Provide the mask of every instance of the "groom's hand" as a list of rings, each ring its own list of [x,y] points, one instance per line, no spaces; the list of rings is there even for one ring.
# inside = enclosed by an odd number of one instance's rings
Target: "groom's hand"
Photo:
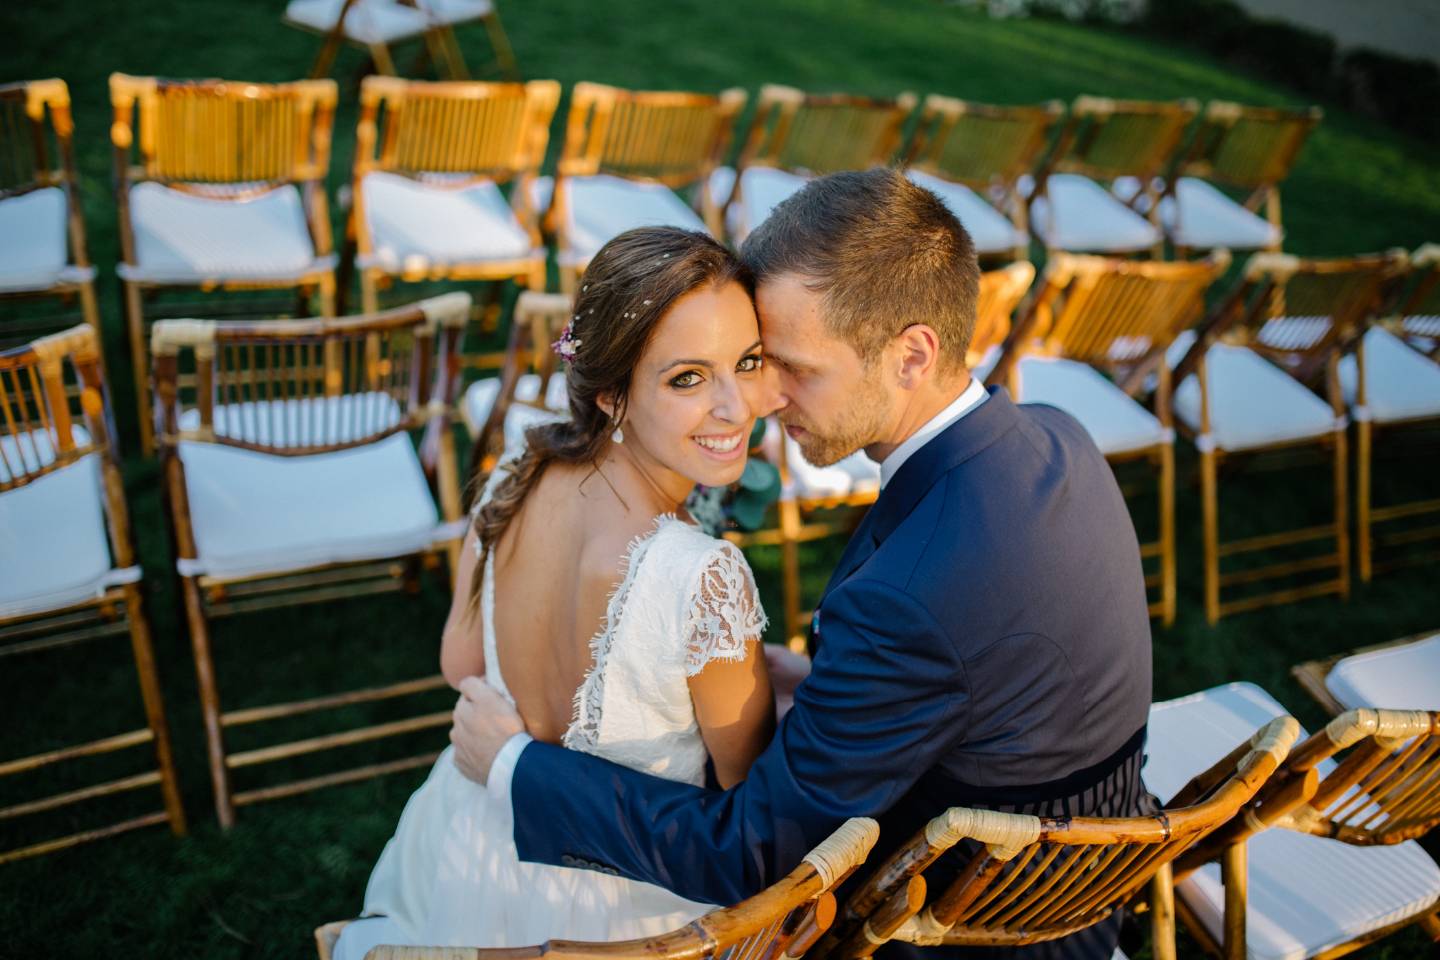
[[[487,782],[495,758],[512,736],[525,731],[524,724],[514,707],[480,677],[471,676],[462,680],[459,686],[461,695],[454,710],[450,739],[454,747],[454,763],[465,777],[483,785]]]

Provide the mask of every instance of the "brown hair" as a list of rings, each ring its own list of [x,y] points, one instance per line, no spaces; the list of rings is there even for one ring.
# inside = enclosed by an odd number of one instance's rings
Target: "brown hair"
[[[784,274],[798,274],[810,289],[823,295],[825,323],[830,332],[853,347],[867,363],[908,326],[928,324],[939,336],[941,357],[947,366],[962,364],[974,331],[979,290],[979,267],[974,242],[959,221],[938,197],[892,169],[878,168],[833,174],[815,179],[777,206],[745,242],[739,254],[759,282]]]
[[[707,234],[669,227],[644,227],[624,232],[602,246],[582,276],[569,331],[577,346],[565,372],[570,412],[568,420],[540,424],[526,430],[526,448],[520,457],[502,466],[507,472],[473,520],[482,552],[472,581],[472,604],[478,600],[488,550],[497,543],[546,469],[551,463],[597,464],[610,444],[615,425],[624,419],[632,373],[662,318],[680,297],[707,284],[718,288],[737,281],[753,296],[754,285],[749,271],[734,255]],[[613,420],[597,403],[601,396],[610,397],[616,410]]]

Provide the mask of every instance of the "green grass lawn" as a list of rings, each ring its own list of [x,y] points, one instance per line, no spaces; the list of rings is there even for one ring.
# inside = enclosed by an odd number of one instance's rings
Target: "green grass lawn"
[[[354,914],[375,858],[422,773],[417,771],[242,810],[238,827],[224,834],[215,826],[189,644],[178,614],[153,462],[131,457],[124,467],[191,831],[183,840],[156,829],[0,868],[0,957],[86,955],[231,958],[311,956],[310,930],[321,921]],[[1294,102],[1287,92],[1202,56],[1122,33],[1046,21],[997,21],[933,0],[754,0],[589,3],[553,0],[501,6],[525,76],[641,87],[709,90],[779,81],[810,89],[892,94],[906,89],[1008,104],[1089,94],[1139,98],[1226,98],[1264,105]],[[119,5],[59,0],[48,4],[0,4],[0,81],[55,76],[68,80],[74,100],[85,213],[99,284],[117,414],[133,450],[134,414],[114,264],[118,251],[110,176],[108,73],[283,80],[305,75],[318,39],[280,25],[281,0],[140,1]],[[1440,626],[1440,598],[1433,567],[1392,574],[1356,588],[1350,601],[1322,600],[1240,616],[1208,628],[1200,612],[1199,513],[1191,448],[1181,444],[1179,504],[1181,608],[1175,627],[1155,630],[1155,695],[1162,699],[1239,678],[1259,682],[1313,728],[1323,717],[1287,675],[1294,662]],[[430,577],[417,597],[384,597],[222,621],[215,630],[222,696],[230,709],[433,672],[448,596]],[[1432,147],[1326,103],[1327,113],[1284,190],[1288,250],[1304,254],[1345,254],[1440,239],[1440,167]],[[123,640],[50,655],[0,660],[0,757],[12,758],[137,725],[141,716]],[[1328,500],[1328,470],[1313,465],[1226,479],[1222,514],[1232,534],[1290,513],[1322,513]],[[343,78],[331,186],[345,182],[353,144],[355,52],[342,53],[336,75]],[[1434,480],[1434,441],[1380,464],[1379,493],[1418,495],[1422,462]],[[307,727],[265,729],[265,736],[308,735],[391,714],[379,707],[355,708]],[[439,730],[405,744],[352,748],[335,762],[378,760],[446,742]],[[817,594],[841,546],[824,542],[806,551],[806,590]],[[753,556],[766,606],[779,617],[778,557],[758,550]],[[1355,956],[1399,958],[1421,955],[1424,940],[1413,930]],[[486,57],[485,32],[477,26],[459,36],[473,66]],[[16,824],[0,822],[0,846],[14,846]],[[329,761],[317,759],[285,772],[308,776]],[[1141,498],[1134,505],[1143,534],[1152,506]],[[74,774],[94,776],[112,769],[97,761]],[[451,697],[431,696],[429,709],[445,709]]]

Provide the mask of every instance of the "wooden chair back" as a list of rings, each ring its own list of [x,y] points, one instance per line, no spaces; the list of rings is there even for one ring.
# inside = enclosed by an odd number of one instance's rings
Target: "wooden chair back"
[[[928,95],[922,104],[919,122],[906,153],[906,166],[964,185],[983,194],[1000,193],[1005,200],[1013,200],[1018,179],[1033,171],[1064,113],[1064,105],[1058,100],[1034,106],[999,106],[968,102],[936,94]]]
[[[491,471],[503,449],[504,424],[508,413],[517,403],[545,411],[552,380],[563,376],[558,358],[552,348],[571,319],[572,301],[568,294],[523,291],[516,302],[509,340],[500,374],[500,389],[486,421],[479,430],[471,447],[469,476],[482,477]],[[516,389],[521,377],[528,373],[540,377],[539,391],[533,400],[519,399]]]
[[[1241,810],[1276,770],[1299,734],[1295,719],[1286,716],[1272,721],[1196,780],[1167,808],[1149,817],[1100,819],[1075,817],[1047,818],[954,807],[934,820],[886,861],[845,903],[836,926],[820,945],[817,956],[866,957],[891,938],[921,945],[1016,946],[1061,938],[1104,920],[1154,880],[1158,896],[1157,923],[1165,922],[1170,866],[1175,859]],[[964,841],[962,866],[956,879],[917,914],[910,906],[923,897],[923,873],[939,856]],[[1170,929],[1157,938],[1156,957],[1173,957],[1173,914],[1168,914]],[[921,897],[915,897],[915,880],[922,881]]]
[[[152,329],[151,348],[155,366],[157,439],[167,455],[182,441],[213,443],[286,456],[331,452],[372,443],[403,430],[433,429],[445,421],[458,374],[457,344],[468,316],[470,296],[452,293],[377,315],[344,318],[254,322],[190,320],[158,321]],[[192,388],[179,377],[182,367],[193,369]]]
[[[705,180],[728,146],[735,118],[747,98],[743,90],[733,89],[714,95],[685,92],[629,90],[583,81],[572,89],[565,140],[557,166],[558,176],[586,176],[604,173],[626,178],[652,180],[676,189]]]
[[[1225,101],[1211,101],[1204,109],[1194,137],[1176,173],[1255,191],[1247,207],[1256,209],[1265,191],[1287,178],[1304,143],[1323,116],[1323,111],[1315,106],[1297,109],[1253,107]]]
[[[889,163],[899,147],[902,127],[917,103],[914,94],[903,93],[894,98],[874,98],[843,94],[810,94],[791,87],[770,84],[761,88],[753,119],[737,165],[739,171],[751,166],[771,167],[805,175],[819,175]]]
[[[554,940],[537,946],[499,949],[443,947],[377,947],[367,956],[372,960],[528,960],[545,957],[551,960],[597,960],[601,958],[644,960],[704,960],[721,956],[743,960],[795,960],[805,955],[829,926],[835,916],[834,890],[864,862],[879,835],[878,823],[868,818],[851,818],[805,856],[800,865],[772,886],[737,905],[712,911],[679,930],[647,939],[604,943],[588,943]],[[315,931],[320,960],[327,960],[341,924],[329,924]]]
[[[67,192],[72,208],[78,208],[75,192],[76,177],[73,144],[73,121],[68,87],[60,78],[0,84],[0,201],[46,187],[61,187]]]
[[[1141,262],[1093,256],[1058,253],[1051,255],[1040,285],[1024,317],[1017,324],[1000,364],[991,372],[990,382],[1005,382],[1022,353],[1039,353],[1079,361],[1105,370],[1130,372],[1153,368],[1177,335],[1200,318],[1204,310],[1206,290],[1223,274],[1231,259],[1225,250],[1217,250],[1204,260],[1184,262]]]
[[[1030,288],[1035,274],[1034,266],[1028,262],[1022,261],[981,273],[975,328],[967,351],[966,364],[971,369],[977,367],[991,349],[1002,345],[1010,332],[1012,317],[1020,302]]]
[[[1170,102],[1128,101],[1082,95],[1073,102],[1068,123],[1062,132],[1045,172],[1077,173],[1099,180],[1111,180],[1123,176],[1136,177],[1145,191],[1151,190],[1151,180],[1163,174],[1173,160],[1182,139],[1198,111],[1198,103],[1189,99]]]

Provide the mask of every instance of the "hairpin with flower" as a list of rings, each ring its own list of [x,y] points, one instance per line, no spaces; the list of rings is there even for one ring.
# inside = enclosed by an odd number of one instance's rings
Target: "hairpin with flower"
[[[561,334],[559,339],[552,344],[553,351],[563,360],[568,363],[573,363],[582,341],[574,337],[574,321],[579,317],[578,313],[566,325]]]

